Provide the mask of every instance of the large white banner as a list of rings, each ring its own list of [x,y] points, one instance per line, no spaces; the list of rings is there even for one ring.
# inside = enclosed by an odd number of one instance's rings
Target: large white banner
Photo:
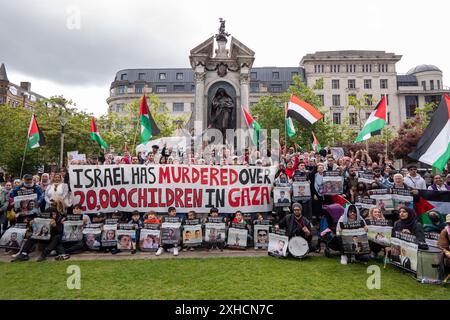
[[[239,210],[245,213],[268,212],[272,210],[273,204],[270,193],[277,167],[227,166],[177,165],[120,165],[82,166],[69,166],[70,186],[75,198],[74,203],[80,203],[86,213],[124,211],[132,211],[137,210],[143,212],[154,210],[161,213],[166,212],[171,205],[181,212],[193,210],[199,213],[207,213],[213,207],[217,207],[221,213],[231,213]]]

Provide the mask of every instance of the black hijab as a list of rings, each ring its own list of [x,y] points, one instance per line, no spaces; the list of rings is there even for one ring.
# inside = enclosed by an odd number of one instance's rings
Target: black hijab
[[[403,206],[399,208],[399,212],[401,209],[405,209],[408,213],[408,217],[402,221],[401,217],[398,221],[398,226],[400,230],[400,231],[406,229],[412,232],[412,230],[416,222],[416,215],[414,210],[410,208]]]

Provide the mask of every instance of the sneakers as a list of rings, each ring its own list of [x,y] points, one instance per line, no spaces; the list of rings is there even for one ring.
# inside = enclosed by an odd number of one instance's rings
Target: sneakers
[[[49,257],[55,257],[59,254],[55,251],[57,250],[52,250],[49,255]]]
[[[67,254],[60,254],[62,255],[57,255],[59,256],[55,257],[55,260],[60,261],[66,260],[70,258],[71,257]]]
[[[36,262],[42,262],[46,260],[46,257],[42,255],[41,255],[37,258]]]
[[[189,247],[191,248],[188,250],[193,251],[195,250],[194,247]]]
[[[346,255],[341,255],[341,264],[343,265],[347,265],[348,259]]]
[[[21,253],[17,255],[11,262],[23,261],[27,261],[29,260],[29,256],[25,254]]]
[[[179,252],[178,248],[176,247],[174,247],[173,250],[173,254],[174,256],[178,256]]]
[[[155,255],[158,256],[160,256],[163,252],[163,248],[161,247],[159,248],[158,249]]]

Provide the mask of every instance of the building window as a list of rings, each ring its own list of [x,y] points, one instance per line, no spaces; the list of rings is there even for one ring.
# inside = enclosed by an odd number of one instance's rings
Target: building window
[[[341,123],[341,113],[333,113],[333,124],[340,125]]]
[[[166,80],[166,73],[159,73],[159,80]]]
[[[174,92],[179,93],[181,93],[185,91],[185,86],[183,85],[174,85]]]
[[[145,78],[145,73],[139,73],[138,76],[139,81],[140,80],[144,80]]]
[[[380,79],[380,88],[383,89],[388,89],[388,80],[386,79]]]
[[[424,91],[428,90],[426,88],[426,81],[422,81],[421,84]]]
[[[127,74],[122,74],[121,76],[121,80],[128,80]]]
[[[182,103],[173,103],[173,112],[184,112],[184,103],[180,102]]]
[[[339,80],[332,80],[332,89],[339,89]]]
[[[183,80],[183,73],[176,73],[176,80]]]
[[[388,64],[379,64],[379,72],[383,72],[382,73],[388,72]]]
[[[279,79],[279,72],[272,72],[272,79]]]
[[[437,80],[437,89],[440,90],[441,88],[440,80]]]
[[[162,102],[162,104],[161,102],[158,108],[158,112],[161,113],[165,112],[166,108],[166,103]]]
[[[367,106],[371,106],[373,105],[372,101],[373,97],[373,95],[369,94],[365,96],[367,97],[366,98],[365,101],[366,99],[366,104]]]
[[[144,89],[144,85],[142,84],[136,84],[135,87],[135,93],[143,93]]]
[[[332,105],[335,106],[341,106],[340,101],[340,95],[333,95],[332,98]]]
[[[352,73],[356,72],[356,65],[352,64],[347,64],[346,67],[346,72],[348,73]]]
[[[115,105],[115,110],[118,114],[119,113],[123,111],[123,105],[119,104]]]
[[[357,125],[357,113],[349,113],[349,125]]]
[[[167,93],[167,86],[156,86],[156,92],[159,93]]]
[[[372,72],[372,65],[370,64],[363,64],[363,72],[368,73]]]
[[[119,95],[121,95],[125,94],[126,90],[126,86],[118,86],[117,88],[117,92],[115,92]]]
[[[272,84],[270,87],[271,90],[269,91],[277,93],[282,92],[282,85],[280,84]]]
[[[348,82],[348,89],[355,89],[356,87],[356,81],[353,79],[349,79]]]
[[[251,72],[250,75],[250,79],[252,80],[256,80],[257,78],[257,72]]]
[[[434,81],[432,80],[430,80],[430,90],[434,90]]]
[[[191,85],[191,91],[194,92],[195,90],[195,85]]]
[[[314,65],[315,73],[324,73],[324,66],[323,64],[321,65]]]
[[[340,71],[340,65],[336,64],[332,64],[334,65],[331,65],[331,72],[335,73],[339,73]]]
[[[294,76],[298,76],[298,72],[291,72],[291,78],[292,80]]]
[[[317,96],[320,100],[321,101],[321,105],[324,106],[324,95],[317,95]]]
[[[371,89],[372,87],[372,80],[369,79],[365,79],[364,82],[364,89]]]
[[[390,125],[390,112],[387,112],[387,124]]]
[[[195,107],[195,104],[194,103],[190,103],[191,110],[189,111],[193,112]]]
[[[406,112],[406,116],[407,118],[411,118],[415,116],[415,111],[418,106],[418,96],[406,96],[405,99]]]
[[[251,82],[250,85],[250,92],[259,92],[259,83]]]

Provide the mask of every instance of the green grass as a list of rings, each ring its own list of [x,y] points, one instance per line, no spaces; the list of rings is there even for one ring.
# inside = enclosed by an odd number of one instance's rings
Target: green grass
[[[270,257],[252,258],[169,259],[151,260],[78,261],[49,262],[0,263],[0,299],[315,299],[450,299],[450,289],[439,286],[419,284],[410,276],[390,266],[386,269],[381,268],[381,290],[369,290],[366,286],[367,279],[370,275],[366,273],[366,266],[359,264],[342,266],[337,258],[311,257],[304,260],[287,259],[283,260]],[[73,264],[81,267],[81,290],[69,290],[66,286],[67,277],[66,268]]]

